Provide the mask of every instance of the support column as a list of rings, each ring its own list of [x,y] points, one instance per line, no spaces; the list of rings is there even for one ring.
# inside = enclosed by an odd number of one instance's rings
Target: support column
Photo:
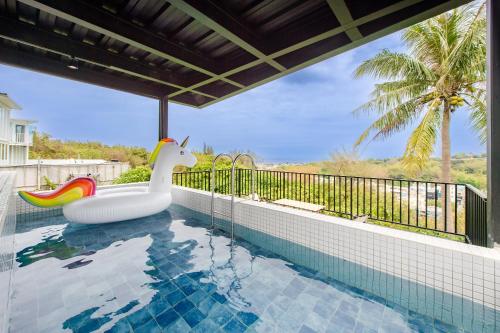
[[[488,173],[487,171],[488,183],[487,199],[488,209],[487,213],[488,219],[488,245],[491,247],[495,245],[500,246],[500,1],[496,0],[487,0],[487,22],[488,26],[487,41],[487,96],[488,120],[488,139],[487,143]]]
[[[159,99],[159,140],[163,139],[168,137],[168,96],[164,96]]]

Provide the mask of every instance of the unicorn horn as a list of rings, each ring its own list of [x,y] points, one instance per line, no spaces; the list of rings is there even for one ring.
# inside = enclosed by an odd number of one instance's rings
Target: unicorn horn
[[[184,148],[187,146],[189,140],[189,136],[187,136],[182,142],[180,145],[183,149]]]

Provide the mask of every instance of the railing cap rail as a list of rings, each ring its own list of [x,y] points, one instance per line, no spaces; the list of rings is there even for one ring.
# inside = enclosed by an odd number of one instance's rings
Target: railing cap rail
[[[487,199],[487,195],[482,191],[478,189],[472,185],[468,184],[464,185],[473,192],[484,199]]]
[[[360,179],[377,180],[387,181],[408,182],[420,183],[425,184],[425,183],[430,184],[460,186],[468,186],[473,188],[472,185],[462,183],[442,182],[436,181],[418,180],[412,179],[390,178],[383,178],[369,177],[359,176],[337,175],[330,174],[308,173],[297,172],[291,171],[271,170],[261,169],[257,169],[256,172],[262,172],[283,173],[304,175],[317,176],[329,177],[348,178]],[[198,171],[176,172],[173,174],[192,173],[211,172],[211,170],[196,170]],[[218,169],[215,171],[221,171],[230,170],[230,168]],[[252,171],[248,168],[238,168],[238,170],[247,170]],[[481,193],[478,189],[474,188],[476,192]]]

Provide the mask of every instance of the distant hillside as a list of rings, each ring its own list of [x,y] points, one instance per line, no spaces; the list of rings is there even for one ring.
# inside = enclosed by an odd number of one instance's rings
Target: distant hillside
[[[43,133],[35,133],[33,139],[33,146],[30,150],[30,159],[68,159],[72,158],[77,159],[93,159],[116,160],[123,162],[128,162],[132,167],[141,166],[147,164],[148,152],[145,148],[139,147],[130,147],[119,145],[111,146],[103,144],[99,142],[94,142],[64,141],[52,138],[49,134]]]
[[[34,133],[34,146],[30,150],[30,159],[67,159],[71,158],[116,160],[129,163],[134,168],[144,166],[138,170],[130,170],[136,179],[135,173],[142,180],[148,180],[150,171],[147,165],[148,151],[143,147],[130,147],[119,145],[111,146],[96,142],[64,141],[52,138],[48,133]],[[406,174],[399,159],[372,159],[364,160],[359,158],[354,154],[346,152],[333,153],[330,161],[315,162],[300,164],[283,164],[274,166],[273,170],[293,171],[298,172],[385,178],[411,178],[432,181],[439,181],[440,171],[440,163],[438,159],[431,160],[423,172],[415,177],[411,177]],[[454,182],[470,184],[482,190],[486,190],[486,155],[456,154],[452,160],[452,176]],[[211,169],[214,152],[210,146],[205,146],[201,152],[192,152],[197,156],[198,162],[192,171]],[[218,169],[230,167],[230,161],[223,159],[216,164]],[[249,167],[247,161],[243,160],[239,167]],[[177,167],[175,171],[187,171],[186,167]],[[126,179],[130,175],[124,175]]]
[[[411,177],[405,173],[400,159],[373,159],[363,160],[356,157],[354,154],[345,153],[334,153],[329,161],[300,164],[282,165],[275,166],[274,169],[278,170],[311,173],[315,173],[356,176],[382,178],[411,178],[430,181],[439,181],[440,173],[440,161],[436,159],[430,161],[427,167],[418,175]],[[470,184],[482,190],[486,190],[486,155],[457,154],[452,157],[452,178],[453,182]]]

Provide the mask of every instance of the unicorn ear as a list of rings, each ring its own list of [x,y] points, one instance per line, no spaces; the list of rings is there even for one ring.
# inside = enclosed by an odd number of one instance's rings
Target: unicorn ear
[[[185,148],[187,145],[189,140],[189,136],[187,136],[182,142],[180,145],[180,147]]]

